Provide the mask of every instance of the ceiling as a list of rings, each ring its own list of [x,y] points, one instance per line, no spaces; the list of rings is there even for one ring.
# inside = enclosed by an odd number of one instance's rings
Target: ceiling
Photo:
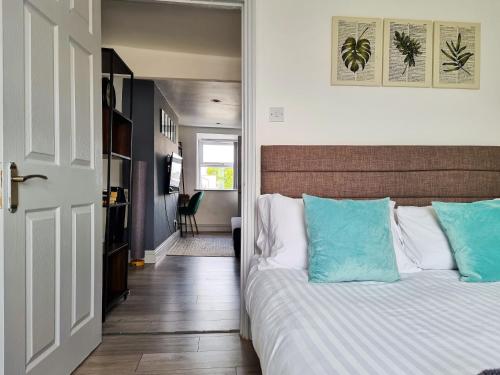
[[[241,128],[241,83],[237,82],[221,82],[189,80],[170,79],[168,80],[157,80],[156,83],[179,118],[179,124],[186,126],[203,126],[227,128]],[[213,98],[221,101],[219,102],[213,102]]]
[[[240,9],[186,5],[167,2],[155,2],[112,0],[103,0],[102,5],[102,37],[104,45],[114,45],[138,48],[197,54],[236,57],[241,57],[241,13]]]

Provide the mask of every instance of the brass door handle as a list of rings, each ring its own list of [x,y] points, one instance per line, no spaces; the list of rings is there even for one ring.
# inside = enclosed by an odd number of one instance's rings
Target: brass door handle
[[[11,181],[14,182],[21,183],[34,178],[38,178],[46,180],[48,179],[48,177],[44,175],[34,174],[33,175],[21,176],[11,177]]]
[[[14,213],[16,212],[19,204],[19,198],[18,187],[19,183],[22,183],[28,180],[35,178],[39,178],[47,181],[48,177],[40,174],[35,174],[24,176],[19,176],[17,166],[14,162],[11,161],[9,171],[10,175],[8,180],[9,182],[9,192],[8,196],[9,204],[9,212]]]

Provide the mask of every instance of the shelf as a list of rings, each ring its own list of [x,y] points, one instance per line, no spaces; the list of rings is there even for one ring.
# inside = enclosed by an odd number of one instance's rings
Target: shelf
[[[130,161],[131,159],[131,157],[115,152],[112,152],[111,155],[113,159],[118,159]]]
[[[108,154],[110,150],[108,150],[109,146],[110,126],[110,110],[113,114],[111,134],[112,138],[112,148],[111,153],[114,159],[119,159],[130,160],[132,135],[132,121],[125,116],[116,109],[112,110],[107,107],[103,107],[103,154]]]
[[[102,72],[109,74],[111,73],[111,68],[113,68],[113,74],[117,75],[128,75],[133,76],[133,73],[124,61],[120,57],[115,51],[114,49],[108,48],[102,48]],[[110,62],[112,58],[112,63]]]
[[[131,159],[131,157],[115,152],[112,152],[111,155],[112,159],[119,160],[123,160],[130,161]],[[103,156],[104,159],[107,159],[108,157],[108,153],[104,153]]]
[[[127,249],[128,251],[128,242],[123,242],[125,243],[115,244],[111,244],[110,248],[106,253],[106,254],[108,257],[113,255],[119,252],[124,249]]]
[[[122,203],[115,203],[108,206],[104,204],[103,207],[104,208],[115,208],[122,207],[130,205],[130,202],[126,202]]]
[[[133,125],[133,121],[129,118],[126,116],[121,112],[116,109],[113,109],[113,115],[119,120],[125,123],[127,123],[131,125],[131,126]]]
[[[119,110],[106,105],[102,106],[102,152],[108,169],[104,179],[103,190],[102,213],[105,217],[106,228],[103,251],[103,281],[102,318],[104,322],[108,312],[126,298],[129,293],[128,284],[128,261],[130,245],[131,206],[131,200],[124,202],[128,198],[118,194],[114,204],[109,204],[111,192],[118,191],[117,186],[112,186],[113,182],[117,181],[121,188],[130,189],[132,180],[132,145],[133,123],[132,119],[134,75],[128,66],[112,48],[102,48],[102,69],[103,77],[107,77],[122,93],[116,92],[117,97],[122,98],[124,93],[129,95],[126,106],[123,113]],[[123,85],[123,89],[117,87]]]
[[[127,156],[114,152],[111,153],[111,158],[115,160],[119,160],[130,161],[131,159],[131,157]],[[108,159],[108,153],[103,153],[103,159]]]
[[[128,124],[132,126],[133,125],[133,121],[127,116],[118,110],[117,109],[113,109],[112,111],[113,113],[113,121],[116,122],[120,123],[124,123]],[[109,116],[107,112],[111,109],[107,106],[103,107],[103,111],[105,111],[105,114]]]

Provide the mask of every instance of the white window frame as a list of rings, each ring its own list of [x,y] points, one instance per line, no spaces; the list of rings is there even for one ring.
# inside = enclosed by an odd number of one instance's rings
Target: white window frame
[[[198,133],[197,138],[196,172],[196,190],[211,191],[234,191],[238,189],[238,135],[218,134],[210,134]],[[203,188],[201,185],[201,176],[200,172],[202,167],[228,168],[232,167],[234,172],[233,185],[233,189],[220,189],[216,188],[212,189]],[[234,156],[233,163],[203,163],[203,145],[233,145],[234,149]]]

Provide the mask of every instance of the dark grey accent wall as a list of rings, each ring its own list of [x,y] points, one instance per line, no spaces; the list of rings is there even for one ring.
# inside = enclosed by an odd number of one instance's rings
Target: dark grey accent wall
[[[169,237],[174,233],[177,210],[177,194],[166,194],[166,155],[179,151],[177,145],[160,133],[160,108],[164,110],[177,121],[176,117],[166,100],[153,81],[145,80],[134,80],[133,120],[134,124],[133,149],[133,159],[147,161],[146,213],[145,222],[146,226],[145,239],[145,250],[154,250]],[[124,111],[128,113],[128,89],[130,82],[125,80],[124,85],[123,105]]]
[[[155,170],[154,179],[154,249],[162,243],[175,232],[174,219],[176,219],[177,210],[178,194],[167,194],[166,167],[166,156],[173,152],[178,153],[178,149],[177,145],[160,133],[160,110],[162,109],[168,113],[174,120],[178,124],[176,116],[163,95],[153,82],[154,98],[154,166]]]

